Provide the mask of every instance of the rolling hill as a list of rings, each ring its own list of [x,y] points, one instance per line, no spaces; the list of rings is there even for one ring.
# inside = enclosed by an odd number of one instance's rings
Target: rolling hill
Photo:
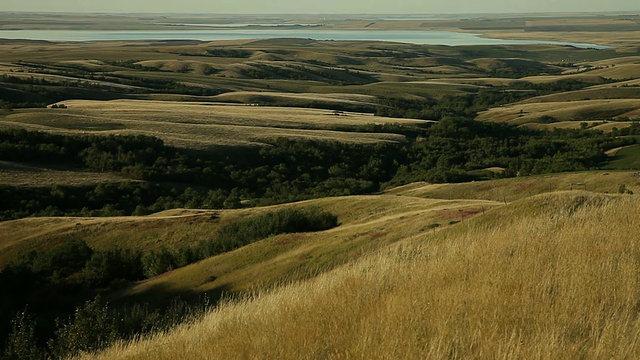
[[[67,109],[36,109],[18,110],[5,116],[0,121],[1,127],[15,127],[67,134],[140,134],[157,137],[174,146],[200,148],[221,145],[246,146],[267,144],[280,137],[357,143],[404,142],[404,136],[396,134],[353,132],[360,126],[375,124],[387,124],[419,126],[429,122],[421,120],[375,117],[370,114],[311,109],[236,105],[208,103],[137,100],[117,100],[109,101],[71,100],[63,102]]]
[[[244,298],[225,302],[202,318],[170,331],[116,345],[96,355],[84,355],[84,359],[168,359],[187,356],[193,359],[243,357],[283,358],[332,357],[405,358],[486,357],[529,358],[538,356],[572,358],[611,356],[621,358],[636,357],[640,352],[635,335],[639,330],[636,316],[638,287],[637,276],[639,250],[634,237],[640,226],[638,218],[630,215],[640,210],[636,199],[626,196],[597,195],[583,192],[561,192],[524,199],[433,234],[429,231],[400,239],[397,243],[309,280],[282,285]]]

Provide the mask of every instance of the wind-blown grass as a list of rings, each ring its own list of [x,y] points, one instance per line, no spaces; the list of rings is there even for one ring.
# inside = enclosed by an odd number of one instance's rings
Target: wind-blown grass
[[[408,240],[380,253],[305,282],[285,286],[238,301],[226,303],[197,322],[186,324],[172,331],[129,343],[121,343],[94,358],[104,359],[245,358],[281,359],[338,358],[403,358],[407,359],[442,358],[636,358],[640,355],[638,305],[640,297],[640,248],[635,235],[640,229],[640,202],[632,197],[562,193],[535,197],[492,211],[485,216],[456,226],[433,237],[426,235]]]

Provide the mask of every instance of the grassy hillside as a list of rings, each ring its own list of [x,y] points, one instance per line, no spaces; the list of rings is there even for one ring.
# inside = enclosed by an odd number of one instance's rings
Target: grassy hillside
[[[104,250],[116,247],[146,252],[164,247],[173,249],[212,237],[220,226],[238,219],[282,207],[310,205],[320,206],[337,215],[342,226],[332,231],[332,241],[370,233],[377,242],[386,243],[410,230],[412,222],[416,222],[418,231],[429,225],[438,228],[479,213],[505,201],[509,203],[540,194],[568,190],[573,186],[574,190],[587,190],[593,192],[616,194],[622,186],[635,193],[640,193],[640,180],[635,171],[591,171],[518,177],[505,179],[449,184],[414,183],[385,190],[385,196],[363,196],[317,199],[294,204],[235,210],[199,210],[177,209],[146,216],[91,218],[84,217],[28,218],[0,223],[0,267],[23,254],[35,249],[46,249],[72,238],[85,239],[92,248]],[[272,239],[254,248],[269,247],[271,242],[281,242],[299,245],[308,241],[308,237],[326,239],[326,234],[319,233],[308,236],[294,235],[282,235],[283,239]],[[632,156],[624,164],[638,160],[635,154],[637,146],[621,148],[609,154],[620,157],[612,165],[621,163],[629,151]],[[183,282],[183,290],[191,287],[191,281]],[[201,273],[198,266],[194,265],[190,271]],[[373,227],[365,231],[362,224]],[[366,236],[357,241],[366,241]],[[440,212],[444,207],[450,210]],[[372,229],[379,226],[379,231]]]
[[[632,169],[636,170],[640,169],[640,146],[636,145],[620,148],[619,150],[612,154],[613,160],[607,164],[606,169],[620,169],[618,170],[627,169]]]
[[[408,238],[391,247],[308,281],[286,285],[237,301],[228,302],[194,323],[186,324],[172,331],[127,343],[121,343],[98,355],[83,358],[169,359],[187,356],[194,359],[247,357],[280,358],[335,357],[400,358],[498,357],[509,358],[596,358],[600,357],[633,358],[640,354],[636,335],[640,329],[636,320],[640,250],[634,235],[640,228],[640,221],[632,215],[640,210],[638,202],[629,196],[609,196],[584,193],[559,193],[538,196],[515,203],[433,235],[429,233]]]
[[[46,186],[65,184],[72,186],[79,186],[103,183],[111,183],[121,181],[131,181],[131,180],[115,174],[85,171],[69,168],[53,168],[40,165],[22,164],[6,161],[0,161],[0,185],[23,186],[31,187]]]
[[[426,121],[375,117],[369,114],[344,112],[339,114],[326,110],[228,105],[219,104],[160,101],[118,100],[105,102],[101,101],[74,100],[63,102],[67,109],[33,109],[16,111],[0,119],[0,127],[16,127],[68,134],[142,134],[160,138],[172,145],[184,147],[201,148],[216,145],[255,145],[271,142],[280,137],[359,143],[392,142],[404,141],[404,136],[394,134],[352,133],[357,127],[372,124],[422,125]],[[330,129],[346,129],[341,131]]]
[[[137,250],[145,253],[163,248],[176,249],[185,245],[194,245],[199,241],[213,238],[220,227],[233,221],[285,207],[319,206],[337,215],[341,226],[333,230],[318,233],[283,235],[177,270],[136,286],[122,295],[145,293],[150,289],[159,287],[168,289],[163,296],[170,298],[177,293],[203,292],[224,285],[234,291],[243,290],[261,283],[272,283],[287,276],[309,276],[316,271],[348,260],[368,249],[375,249],[415,232],[423,231],[425,226],[440,227],[474,216],[500,204],[495,202],[462,200],[448,201],[390,196],[361,196],[320,199],[287,205],[238,210],[172,210],[148,216],[100,218],[30,218],[0,223],[0,268],[32,250],[46,250],[71,239],[83,239],[95,250],[104,250],[116,248]]]
[[[176,210],[144,217],[126,217],[92,218],[85,217],[29,218],[19,220],[0,222],[0,268],[32,250],[44,250],[48,249],[72,239],[83,239],[93,248],[101,250],[119,248],[146,251],[156,250],[163,246],[173,248],[186,244],[211,237],[222,221],[216,212],[195,210],[182,212]]]
[[[506,106],[494,108],[484,112],[480,113],[477,119],[483,121],[491,121],[506,122],[512,124],[541,123],[549,123],[565,121],[576,121],[603,120],[627,118],[636,119],[638,118],[637,110],[640,106],[640,102],[636,99],[612,99],[610,100],[590,100],[558,102],[518,103]]]
[[[179,295],[183,297],[208,294],[214,298],[222,291],[232,294],[269,288],[283,282],[295,281],[309,278],[383,248],[400,240],[426,232],[434,233],[438,230],[487,212],[494,207],[501,206],[499,202],[473,200],[435,200],[383,195],[320,199],[287,206],[317,205],[337,215],[341,225],[334,229],[314,233],[279,235],[219,256],[213,257],[140,283],[117,294],[116,299],[159,301]]]
[[[386,190],[385,194],[440,199],[453,199],[457,198],[512,202],[535,195],[553,192],[569,190],[573,187],[574,190],[583,190],[586,184],[586,189],[591,192],[608,193],[617,193],[621,185],[634,192],[640,192],[640,178],[632,171],[592,171],[588,172],[581,172],[528,176],[479,182],[472,182],[453,184],[439,184],[415,183]]]

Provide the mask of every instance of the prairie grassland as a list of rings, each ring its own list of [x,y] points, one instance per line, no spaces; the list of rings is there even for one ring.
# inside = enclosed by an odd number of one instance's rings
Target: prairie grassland
[[[623,147],[618,150],[614,153],[610,155],[615,158],[607,164],[606,169],[640,169],[640,145],[630,145],[632,146]]]
[[[196,241],[208,239],[213,235],[220,223],[215,211],[193,211],[189,214],[160,216],[94,218],[86,217],[51,217],[29,218],[0,222],[0,269],[30,251],[47,249],[71,239],[84,239],[92,248],[103,250],[116,248],[146,251],[156,250],[162,247],[173,248]]]
[[[322,102],[355,105],[370,105],[377,106],[375,97],[359,94],[337,93],[333,94],[329,93],[324,94],[320,93],[295,93],[261,92],[234,92],[222,94],[212,98],[218,101],[240,102],[245,104],[252,103],[259,103],[261,98],[272,98],[276,101],[288,104],[289,107],[297,102],[299,103]]]
[[[585,73],[591,75],[600,76],[604,78],[619,80],[623,80],[633,78],[640,78],[640,64],[636,63],[630,63],[616,64],[613,61],[611,65],[606,65],[602,66],[603,68],[596,68]]]
[[[229,294],[239,294],[272,287],[282,282],[296,281],[310,278],[373,252],[403,239],[425,233],[432,234],[454,223],[464,221],[502,205],[497,202],[473,200],[457,200],[451,201],[389,196],[358,196],[354,197],[321,199],[292,205],[297,206],[316,205],[339,215],[341,226],[327,231],[298,234],[285,234],[260,241],[228,253],[213,257],[142,282],[118,294],[114,298],[135,298],[147,301],[157,301],[187,294],[208,294],[213,297],[222,289]]]
[[[640,229],[640,202],[634,197],[594,195],[587,193],[562,193],[540,196],[501,208],[432,236],[415,237],[308,281],[286,285],[237,301],[227,302],[197,321],[183,325],[169,332],[116,345],[97,355],[84,355],[84,359],[200,359],[225,358],[301,359],[322,358],[431,359],[472,358],[532,359],[636,358],[640,356],[640,321],[637,310],[640,293],[640,246],[635,236]]]
[[[569,129],[582,129],[582,123],[588,123],[588,129],[602,131],[606,133],[614,130],[615,129],[622,129],[630,127],[634,122],[620,121],[612,121],[608,120],[598,121],[592,121],[589,120],[585,121],[564,121],[546,124],[536,123],[529,123],[521,125],[530,129],[537,130]]]
[[[587,172],[578,172],[528,176],[479,182],[474,182],[451,184],[441,184],[415,183],[386,190],[385,194],[440,199],[479,199],[510,202],[532,196],[549,192],[549,186],[552,192],[570,190],[572,184],[585,184],[588,191],[603,193],[616,193],[622,184],[634,192],[640,192],[640,177],[634,175],[635,171],[589,171]],[[585,188],[582,186],[574,186],[574,190]]]
[[[423,120],[401,119],[378,117],[368,114],[346,112],[338,115],[328,110],[297,108],[265,107],[182,102],[131,100],[97,101],[82,100],[63,101],[68,109],[35,109],[19,110],[0,119],[0,126],[11,127],[21,127],[59,133],[144,134],[161,138],[171,145],[191,147],[204,147],[216,145],[251,145],[268,143],[279,137],[298,138],[363,143],[388,142],[404,142],[404,136],[395,134],[375,133],[367,133],[327,130],[335,127],[346,128],[372,124],[420,125],[427,122]]]
[[[83,171],[55,169],[37,166],[32,166],[14,163],[10,162],[0,161],[0,185],[22,186],[33,187],[50,186],[62,184],[73,186],[89,185],[103,183],[110,183],[122,181],[132,181],[114,174]]]
[[[492,109],[482,112],[478,115],[477,120],[485,121],[506,122],[512,124],[518,124],[535,123],[540,122],[541,118],[547,116],[559,121],[607,120],[613,118],[636,118],[640,116],[637,112],[640,107],[640,100],[636,99],[610,99],[608,100],[592,100],[561,102],[518,103]]]
[[[523,124],[522,126],[530,129],[537,130],[569,129],[580,129],[583,122],[571,121],[562,121],[560,122],[551,123],[547,124],[535,123],[531,123]],[[619,129],[627,127],[632,124],[629,122],[614,122],[592,121],[583,121],[588,124],[589,128],[596,129],[601,129],[606,132],[612,131],[612,128],[615,127]],[[604,126],[602,125],[607,125],[612,124],[610,127]]]
[[[571,91],[555,94],[536,97],[521,101],[520,103],[533,103],[556,102],[571,102],[589,100],[625,99],[637,99],[640,95],[640,87],[632,86],[624,87],[624,83],[631,83],[629,82],[619,83],[593,86],[583,90]],[[621,87],[612,87],[614,86],[623,86]]]
[[[482,208],[488,209],[499,204],[485,201],[446,201],[390,196],[353,196],[312,200],[291,204],[236,210],[196,210],[182,209],[167,211],[147,216],[110,217],[102,218],[58,217],[29,218],[0,222],[0,268],[30,251],[52,247],[71,238],[84,239],[92,248],[103,250],[115,248],[132,249],[146,252],[164,247],[174,249],[213,238],[220,226],[241,218],[288,206],[320,206],[337,215],[341,224],[340,231],[343,235],[319,233],[301,237],[297,234],[283,235],[283,239],[290,236],[292,240],[273,239],[268,242],[236,253],[232,257],[245,266],[263,261],[259,255],[275,243],[299,245],[308,244],[300,241],[312,237],[316,245],[334,241],[344,242],[350,248],[356,243],[362,245],[362,241],[380,242],[393,235],[391,230],[380,230],[390,222],[406,215],[417,221],[420,216],[444,227],[452,220],[460,220],[460,215],[467,217],[479,213]],[[441,206],[452,209],[460,208],[464,211],[453,215],[448,212],[441,212]],[[254,258],[245,258],[242,252],[260,249]],[[196,278],[193,271],[186,269],[177,272],[189,273]],[[276,246],[275,251],[283,251],[282,246]],[[165,275],[162,279],[171,280],[172,276]],[[186,283],[191,285],[194,280]]]
[[[556,41],[569,42],[586,43],[618,47],[617,51],[624,51],[626,47],[632,47],[636,48],[640,40],[640,31],[531,31],[509,30],[481,30],[481,37],[521,40],[533,40]]]

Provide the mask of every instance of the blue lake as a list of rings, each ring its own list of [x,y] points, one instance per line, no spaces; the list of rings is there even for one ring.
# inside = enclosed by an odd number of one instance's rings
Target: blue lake
[[[446,45],[452,46],[461,45],[497,45],[520,44],[549,44],[573,46],[580,48],[588,48],[603,49],[609,47],[592,44],[565,42],[526,40],[513,40],[482,38],[474,34],[442,31],[398,30],[339,30],[299,28],[301,29],[221,29],[187,30],[182,29],[168,30],[128,30],[118,31],[80,30],[0,30],[0,38],[57,41],[62,41],[151,40],[196,40],[205,41],[251,39],[292,38],[305,38],[319,40],[385,41],[419,44]]]

